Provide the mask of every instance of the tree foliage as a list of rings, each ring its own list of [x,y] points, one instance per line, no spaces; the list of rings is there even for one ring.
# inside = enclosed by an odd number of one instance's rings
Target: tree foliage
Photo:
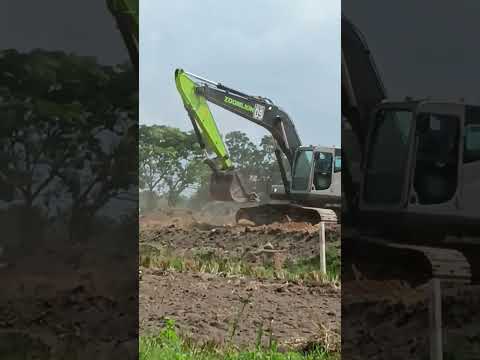
[[[268,193],[270,185],[272,181],[280,181],[278,167],[274,154],[275,146],[274,139],[269,135],[265,135],[257,146],[245,133],[239,131],[234,131],[227,134],[225,138],[225,142],[229,150],[230,156],[237,169],[241,169],[246,179],[248,179],[252,188],[261,193]]]
[[[9,202],[16,200],[31,208],[42,208],[46,214],[53,212],[58,216],[60,212],[69,217],[72,234],[81,230],[83,236],[93,217],[113,198],[135,186],[138,180],[136,161],[131,155],[137,146],[137,108],[138,94],[134,84],[135,76],[131,68],[126,65],[113,67],[99,65],[95,59],[57,52],[37,50],[24,54],[11,49],[0,52],[0,115],[2,120],[0,124],[0,200]]]
[[[156,193],[165,198],[170,206],[174,206],[182,195],[189,194],[192,206],[198,207],[209,200],[209,182],[211,171],[204,163],[203,154],[193,132],[184,132],[176,128],[165,126],[155,125],[149,126],[143,124],[140,128],[139,163],[140,186],[150,198],[154,198]],[[281,182],[274,154],[275,145],[271,136],[265,136],[257,146],[246,134],[240,131],[234,131],[227,134],[225,138],[225,143],[229,151],[230,157],[235,167],[241,171],[251,187],[256,191],[265,194],[269,192],[269,186],[273,178]],[[147,207],[151,207],[146,199]]]
[[[195,190],[199,185],[207,169],[202,160],[202,154],[193,132],[184,132],[179,129],[166,126],[155,125],[151,126],[143,125],[140,128],[139,164],[140,184],[141,188],[145,189],[151,192],[157,191],[165,195],[170,206],[176,205],[182,193],[188,190]]]

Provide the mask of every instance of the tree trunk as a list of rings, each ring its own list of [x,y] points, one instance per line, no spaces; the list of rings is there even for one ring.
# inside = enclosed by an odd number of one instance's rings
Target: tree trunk
[[[145,195],[145,209],[148,213],[148,211],[153,211],[157,206],[156,199],[156,195],[153,189],[150,189]]]
[[[178,201],[179,194],[175,191],[170,191],[167,198],[168,200],[168,206],[171,207],[175,207]]]

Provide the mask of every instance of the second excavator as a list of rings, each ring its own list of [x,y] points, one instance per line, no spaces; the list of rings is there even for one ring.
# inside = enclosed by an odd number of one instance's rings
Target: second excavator
[[[321,221],[334,222],[338,221],[341,199],[341,150],[334,147],[312,146],[303,146],[294,124],[288,114],[269,99],[264,97],[250,95],[177,68],[175,72],[175,82],[196,134],[201,147],[205,152],[206,161],[212,170],[210,189],[211,199],[219,201],[230,201],[248,204],[237,212],[236,221],[246,219],[258,225],[289,220],[316,223]],[[264,128],[272,135],[276,145],[275,154],[281,175],[283,186],[275,186],[270,196],[272,201],[262,205],[258,204],[258,194],[249,191],[245,181],[233,164],[207,102],[210,102]],[[210,157],[209,153],[215,154],[215,158]]]
[[[356,266],[365,277],[400,279],[417,285],[433,277],[470,281],[480,279],[480,256],[478,250],[480,242],[479,182],[480,168],[480,106],[467,104],[462,101],[406,98],[399,100],[390,100],[364,37],[351,21],[342,16],[342,147],[344,160],[342,226],[343,258]]]

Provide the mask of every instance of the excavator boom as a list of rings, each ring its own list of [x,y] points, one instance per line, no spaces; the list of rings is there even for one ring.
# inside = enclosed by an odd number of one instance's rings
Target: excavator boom
[[[347,145],[342,148],[343,172],[342,178],[343,206],[342,212],[347,216],[343,217],[345,224],[356,210],[361,179],[361,168],[364,157],[367,138],[370,125],[370,117],[375,107],[387,97],[385,88],[372,56],[363,35],[350,20],[342,15],[341,24],[342,37],[341,72],[341,93],[342,99],[341,103],[342,123],[342,141]]]
[[[251,201],[255,202],[259,199],[256,194],[248,191],[245,186],[245,183],[238,171],[234,167],[215,121],[207,103],[207,99],[197,92],[199,84],[191,79],[192,75],[187,73],[181,69],[175,70],[175,83],[191,122],[199,143],[206,156],[205,162],[209,165],[212,170],[210,182],[210,195],[212,199],[220,201],[232,201],[241,203]],[[209,152],[217,156],[213,159],[208,157]]]
[[[282,156],[284,154],[292,168],[297,149],[302,145],[294,125],[289,116],[269,99],[258,96],[252,96],[201,77],[187,72],[179,68],[175,72],[175,82],[198,139],[201,147],[216,154],[216,159],[206,159],[213,171],[210,189],[212,197],[217,200],[243,202],[258,199],[257,195],[246,190],[245,183],[229,158],[228,152],[206,101],[217,105],[250,121],[268,130],[276,141],[277,147],[275,152],[280,169],[285,189],[289,188],[288,182]]]
[[[186,110],[191,120],[201,146],[204,150],[207,147],[217,155],[218,163],[218,170],[229,170],[233,169],[233,164],[229,158],[227,150],[217,126],[214,120],[205,98],[197,94],[195,89],[197,84],[193,81],[188,76],[183,70],[177,69],[175,73],[175,80],[177,89],[180,94]]]
[[[383,100],[387,97],[386,91],[381,78],[367,44],[361,32],[346,18],[342,16],[342,55],[341,64],[342,112],[348,119],[362,144],[365,142],[368,132],[370,115],[374,108]]]
[[[108,8],[115,19],[118,27],[122,35],[122,37],[127,48],[132,65],[133,65],[138,73],[139,69],[139,14],[139,0],[106,0]]]

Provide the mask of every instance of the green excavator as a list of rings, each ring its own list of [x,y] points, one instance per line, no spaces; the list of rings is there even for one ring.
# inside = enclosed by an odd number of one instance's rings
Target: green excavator
[[[341,170],[340,149],[315,146],[302,146],[293,123],[287,114],[266,98],[251,96],[191,74],[189,75],[201,82],[195,82],[182,70],[176,70],[175,81],[200,143],[206,154],[210,151],[216,154],[216,159],[205,158],[213,171],[211,181],[211,195],[214,200],[239,202],[253,204],[237,211],[237,220],[247,219],[256,223],[268,223],[274,221],[280,221],[286,217],[293,220],[309,221],[316,223],[322,219],[326,221],[336,221],[340,208],[340,188]],[[271,196],[273,201],[265,205],[258,205],[258,195],[248,190],[238,171],[234,167],[220,133],[208,107],[207,100],[265,128],[271,133],[277,144],[276,154],[282,177],[283,186],[274,186]],[[131,62],[138,75],[139,69],[139,0],[106,0],[107,5],[116,22],[128,51]],[[286,157],[290,169],[286,168],[282,156]],[[289,169],[291,176],[286,175]]]
[[[341,200],[341,152],[339,148],[318,146],[303,146],[293,122],[287,113],[267,98],[249,95],[221,84],[187,72],[178,68],[175,72],[176,86],[192,124],[200,145],[205,153],[205,160],[212,170],[210,185],[210,195],[213,200],[249,204],[239,210],[236,215],[237,222],[244,219],[259,225],[280,221],[298,221],[316,223],[323,221],[337,222],[339,216]],[[246,182],[232,163],[226,146],[208,105],[208,101],[264,128],[272,135],[276,145],[275,154],[284,186],[274,186],[270,195],[271,201],[260,206],[258,193],[250,192]],[[213,153],[215,157],[209,157]]]
[[[355,264],[355,271],[345,268],[341,279],[354,278],[358,272],[365,278],[378,280],[393,279],[405,281],[415,286],[433,277],[445,280],[480,282],[480,179],[480,106],[466,103],[460,99],[409,98],[390,99],[364,35],[350,20],[342,15],[342,52],[341,67],[343,168],[342,191],[342,257],[345,264]]]

